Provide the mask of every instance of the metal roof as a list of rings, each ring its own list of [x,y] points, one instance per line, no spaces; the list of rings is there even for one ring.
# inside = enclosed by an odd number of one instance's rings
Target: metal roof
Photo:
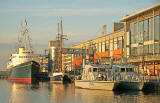
[[[128,19],[134,17],[147,11],[151,10],[155,8],[160,7],[160,3],[158,3],[150,7],[137,12],[127,16],[125,16],[119,21],[123,22]]]

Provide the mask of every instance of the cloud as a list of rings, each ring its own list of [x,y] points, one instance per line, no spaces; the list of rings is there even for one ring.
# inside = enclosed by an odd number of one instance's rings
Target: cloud
[[[43,17],[50,16],[81,16],[86,15],[90,16],[97,15],[114,14],[118,13],[118,14],[124,11],[126,11],[131,8],[110,8],[112,7],[104,8],[85,8],[81,9],[83,8],[79,9],[59,9],[47,7],[43,7],[41,8],[17,8],[0,9],[0,13],[31,13],[32,16],[45,16]]]
[[[33,17],[34,16],[82,16],[86,15],[89,16],[100,15],[104,15],[108,14],[109,15],[113,14],[120,13],[123,11],[125,11],[129,8],[88,8],[86,9],[51,9],[40,11],[38,11],[32,12]]]
[[[18,41],[17,37],[18,39],[18,35],[17,34],[13,35],[15,34],[0,34],[0,43],[4,43],[9,42],[7,43],[13,42],[17,42]]]

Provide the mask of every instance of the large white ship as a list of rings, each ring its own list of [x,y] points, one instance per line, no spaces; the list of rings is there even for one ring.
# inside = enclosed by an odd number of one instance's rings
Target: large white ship
[[[31,83],[36,80],[38,80],[40,66],[39,63],[38,55],[34,54],[33,50],[32,52],[32,47],[30,43],[30,39],[31,41],[29,34],[27,27],[26,29],[27,23],[25,20],[25,24],[26,24],[21,33],[20,37],[18,37],[18,48],[17,53],[13,53],[10,57],[9,62],[7,64],[7,70],[9,75],[8,80],[12,81],[23,82]]]

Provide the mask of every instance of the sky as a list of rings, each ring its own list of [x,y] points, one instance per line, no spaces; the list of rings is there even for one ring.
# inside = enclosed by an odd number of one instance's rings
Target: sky
[[[18,34],[20,34],[20,30],[21,24],[26,19],[28,23],[28,28],[30,32],[32,40],[32,44],[35,52],[39,53],[43,53],[44,49],[48,49],[48,40],[56,40],[57,30],[57,23],[61,20],[59,19],[62,15],[63,25],[63,31],[65,35],[67,35],[68,40],[64,41],[64,46],[69,47],[74,44],[86,41],[100,36],[102,31],[102,27],[105,23],[107,26],[107,33],[110,33],[112,30],[112,22],[119,22],[121,18],[122,18],[126,15],[131,14],[138,11],[149,7],[155,4],[160,2],[160,0],[0,0],[0,70],[4,70],[10,55],[16,51],[17,47],[17,42]]]

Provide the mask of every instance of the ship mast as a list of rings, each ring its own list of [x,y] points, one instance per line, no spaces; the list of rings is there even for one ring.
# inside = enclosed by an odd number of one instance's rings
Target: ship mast
[[[21,26],[21,35],[19,36],[18,34],[18,49],[19,47],[23,48],[23,46],[26,52],[27,50],[28,49],[29,49],[32,54],[33,52],[31,42],[31,40],[28,29],[27,28],[27,22],[25,18],[25,23],[24,27],[22,23]],[[29,48],[27,48],[27,44],[28,46]]]
[[[27,27],[27,22],[25,18],[25,24],[24,37],[25,41],[24,46],[25,44],[25,49],[27,52],[27,42],[26,41],[27,37],[26,36],[27,30],[26,25]]]
[[[61,18],[60,27],[61,31],[60,33],[59,26],[59,22],[58,25],[58,31],[57,44],[58,47],[57,48],[58,54],[57,52],[58,58],[57,57],[58,61],[57,59],[58,72],[62,72],[62,56],[63,50],[62,52],[63,48],[63,39],[64,39],[68,40],[67,39],[63,37],[67,35],[63,35],[63,29],[62,20],[62,16]]]
[[[57,38],[58,40],[57,40],[57,49],[58,49],[58,53],[57,54],[58,54],[58,61],[57,61],[58,62],[57,65],[58,65],[58,72],[61,72],[62,62],[61,61],[62,61],[62,56],[61,55],[63,54],[61,52],[62,43],[61,42],[62,41],[62,36],[61,35],[62,35],[62,32],[61,33],[59,32],[59,23],[58,23],[58,37]],[[62,29],[62,28],[61,28]],[[61,31],[62,31],[62,30]]]

